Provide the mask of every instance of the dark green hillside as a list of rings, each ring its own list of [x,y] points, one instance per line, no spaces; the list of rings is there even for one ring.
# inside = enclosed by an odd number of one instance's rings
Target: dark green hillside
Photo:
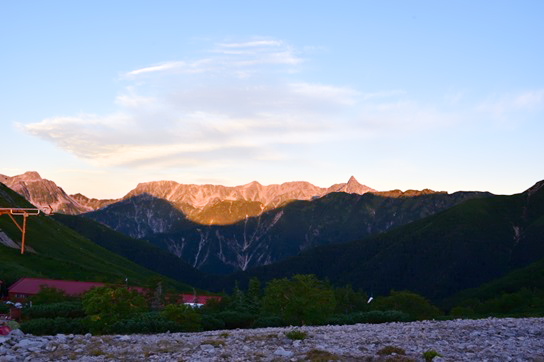
[[[447,300],[444,305],[449,308],[457,306],[458,307],[469,308],[475,314],[488,314],[495,315],[499,313],[509,314],[522,313],[529,315],[544,315],[544,258],[525,267],[517,269],[499,278],[475,288],[464,290]]]
[[[90,219],[81,216],[57,214],[54,219],[73,229],[93,242],[144,267],[155,272],[192,285],[197,285],[202,276],[200,272],[191,266],[185,263],[174,255],[144,240],[132,238],[124,234],[115,231],[110,228]]]
[[[283,262],[242,273],[226,281],[222,287],[231,283],[233,279],[245,279],[256,276],[263,280],[303,273],[313,273],[322,278],[329,278],[333,283],[341,285],[349,283],[355,288],[362,288],[369,293],[383,294],[392,289],[402,290],[407,289],[415,291],[435,300],[440,300],[464,289],[475,287],[504,275],[513,270],[527,265],[544,257],[544,182],[540,182],[524,193],[510,196],[497,196],[470,200],[440,213],[400,227],[374,237],[352,243],[316,248]]]
[[[204,272],[224,274],[272,263],[297,255],[303,250],[322,245],[341,243],[364,238],[439,212],[469,199],[490,196],[489,193],[476,192],[436,193],[431,191],[403,193],[399,191],[385,194],[364,194],[332,193],[312,201],[293,201],[281,207],[230,225],[202,225],[188,220],[183,213],[168,201],[143,194],[122,201],[84,215],[134,238],[143,238],[162,248],[180,256],[182,260]],[[238,201],[218,202],[207,210],[213,211],[214,222],[224,221],[234,215],[252,214],[261,204]],[[206,220],[212,220],[212,214],[206,214]],[[221,212],[226,216],[225,220],[221,219]]]
[[[117,283],[122,282],[128,277],[130,283],[143,285],[151,278],[159,275],[101,247],[50,217],[41,214],[28,218],[27,233],[27,245],[36,251],[36,253],[27,252],[22,256],[19,250],[0,245],[0,276],[9,281],[22,277],[39,277],[112,282]],[[4,185],[0,183],[0,207],[34,207],[19,195]],[[0,216],[0,229],[10,238],[16,242],[20,242],[21,234],[8,216]],[[189,287],[180,283],[172,281],[178,288]]]

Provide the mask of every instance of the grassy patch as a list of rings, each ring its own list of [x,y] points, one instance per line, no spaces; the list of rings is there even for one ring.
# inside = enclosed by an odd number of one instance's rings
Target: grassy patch
[[[431,361],[436,357],[443,357],[439,353],[434,350],[430,349],[432,350],[428,350],[423,353],[423,358],[424,358],[426,362],[430,362]]]

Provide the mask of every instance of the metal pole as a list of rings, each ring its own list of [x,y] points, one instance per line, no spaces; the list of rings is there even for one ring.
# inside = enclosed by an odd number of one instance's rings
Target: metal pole
[[[23,220],[22,237],[21,250],[21,254],[24,254],[25,250],[25,246],[26,230],[26,226],[28,214],[25,212],[23,215]]]

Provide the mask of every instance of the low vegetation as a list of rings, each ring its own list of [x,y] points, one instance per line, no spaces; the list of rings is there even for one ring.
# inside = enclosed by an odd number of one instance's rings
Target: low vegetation
[[[123,334],[140,333],[189,332],[224,329],[317,325],[340,325],[360,323],[374,323],[403,322],[428,319],[471,318],[486,316],[492,311],[505,311],[507,305],[520,303],[516,297],[508,304],[510,296],[506,294],[495,300],[469,302],[451,309],[450,314],[446,314],[422,296],[409,291],[392,291],[389,295],[370,298],[363,292],[354,290],[349,286],[336,288],[312,275],[295,275],[290,279],[284,278],[271,281],[263,289],[258,279],[252,279],[246,291],[236,287],[230,295],[224,295],[221,301],[211,301],[203,308],[194,308],[188,305],[172,303],[164,296],[157,298],[156,294],[145,296],[127,288],[107,286],[93,289],[79,298],[70,298],[57,291],[46,288],[32,299],[38,302],[23,309],[23,320],[20,328],[25,332],[40,335],[63,333]],[[307,332],[294,328],[284,335],[291,340],[302,340],[309,337]],[[379,352],[385,354],[402,355],[402,351],[396,351],[392,347]],[[439,356],[428,350],[423,357],[427,359]],[[229,336],[228,331],[220,335],[221,341]],[[521,291],[529,296],[533,292]],[[157,300],[161,302],[157,309]],[[278,338],[277,334],[269,338]]]
[[[293,330],[286,333],[286,337],[292,340],[303,340],[307,338],[308,338],[308,333],[303,331],[297,330]]]
[[[437,352],[436,351],[431,349],[432,350],[428,350],[423,353],[423,358],[424,358],[426,362],[430,362],[436,357],[442,357],[442,355]]]

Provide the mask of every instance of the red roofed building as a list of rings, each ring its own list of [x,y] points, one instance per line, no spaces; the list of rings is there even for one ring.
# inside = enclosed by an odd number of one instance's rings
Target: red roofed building
[[[101,287],[106,285],[106,283],[59,280],[32,278],[22,278],[9,287],[8,292],[9,298],[13,300],[25,299],[39,293],[42,287],[46,287],[58,289],[63,291],[70,296],[77,296],[86,292],[95,287]]]
[[[78,296],[88,291],[93,288],[106,286],[107,283],[60,280],[33,278],[22,278],[8,288],[8,293],[9,299],[21,301],[39,293],[42,287],[54,288],[63,291],[66,295],[73,296]],[[178,302],[192,304],[205,305],[209,300],[214,299],[220,301],[221,296],[208,296],[189,294],[180,294],[178,298]],[[131,287],[128,289],[135,290],[141,294],[148,294],[149,289],[140,287]]]

